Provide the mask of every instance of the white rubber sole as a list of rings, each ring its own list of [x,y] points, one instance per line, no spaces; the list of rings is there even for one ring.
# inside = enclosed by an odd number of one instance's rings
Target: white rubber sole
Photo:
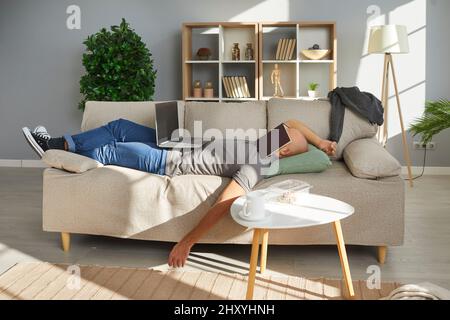
[[[23,126],[22,131],[28,143],[32,148],[38,155],[41,159],[44,153],[44,151],[43,150],[34,139],[29,128],[28,127],[24,127]]]

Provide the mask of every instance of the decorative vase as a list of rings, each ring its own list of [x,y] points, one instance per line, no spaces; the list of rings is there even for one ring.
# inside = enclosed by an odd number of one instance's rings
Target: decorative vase
[[[247,47],[245,53],[245,59],[248,60],[253,60],[254,58],[254,51],[252,47],[252,43],[247,43]]]
[[[211,81],[207,81],[205,85],[204,92],[203,94],[205,98],[213,98],[214,96],[214,91],[213,86]]]
[[[199,48],[197,52],[197,58],[200,60],[209,60],[211,56],[211,50],[208,48]]]
[[[317,91],[308,90],[308,96],[311,98],[316,98],[317,94]]]
[[[235,43],[233,44],[232,53],[232,59],[233,61],[237,61],[240,60],[240,54],[239,43]]]
[[[202,93],[201,82],[200,80],[196,80],[194,81],[193,90],[193,97],[196,98],[200,98],[202,97]]]

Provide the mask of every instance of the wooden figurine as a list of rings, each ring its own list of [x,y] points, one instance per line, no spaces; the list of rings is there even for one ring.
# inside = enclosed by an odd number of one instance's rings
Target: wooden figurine
[[[278,64],[276,64],[275,63],[274,68],[271,74],[271,82],[274,86],[274,97],[282,97],[284,96],[284,92],[281,85],[281,71],[279,68]]]

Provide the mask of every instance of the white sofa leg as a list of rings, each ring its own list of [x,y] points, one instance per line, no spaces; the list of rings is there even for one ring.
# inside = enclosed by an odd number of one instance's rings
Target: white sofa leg
[[[70,233],[62,232],[61,233],[61,240],[62,248],[64,252],[68,252],[70,249]]]

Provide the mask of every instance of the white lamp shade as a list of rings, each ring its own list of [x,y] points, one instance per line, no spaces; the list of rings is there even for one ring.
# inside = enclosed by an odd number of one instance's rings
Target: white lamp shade
[[[371,53],[409,53],[409,48],[408,35],[407,31],[406,26],[400,25],[383,25],[379,26],[375,26],[371,28],[370,33],[368,52]]]

